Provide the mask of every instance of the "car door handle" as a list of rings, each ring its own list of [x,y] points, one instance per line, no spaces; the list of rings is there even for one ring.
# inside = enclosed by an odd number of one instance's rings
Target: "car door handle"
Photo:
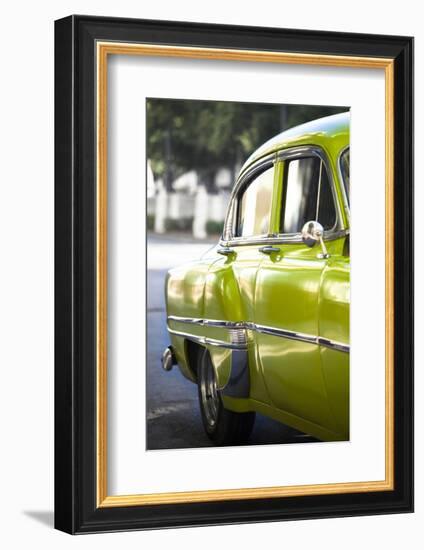
[[[269,246],[266,246],[259,248],[259,251],[265,254],[270,255],[270,254],[280,252],[280,248],[279,247]]]
[[[217,253],[222,255],[225,256],[229,256],[234,253],[234,250],[232,248],[228,247],[221,247],[217,249]]]

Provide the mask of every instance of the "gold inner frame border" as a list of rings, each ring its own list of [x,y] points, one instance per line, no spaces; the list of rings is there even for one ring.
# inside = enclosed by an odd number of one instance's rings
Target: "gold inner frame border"
[[[394,60],[390,58],[380,58],[245,50],[96,41],[97,82],[96,96],[97,104],[97,118],[96,122],[97,138],[96,184],[97,194],[96,222],[97,242],[96,268],[97,278],[97,298],[96,371],[97,388],[96,433],[97,507],[113,507],[251,499],[383,491],[394,490],[394,302],[394,128]],[[384,69],[385,75],[385,193],[386,240],[385,245],[385,333],[385,480],[374,481],[228,489],[179,492],[120,495],[108,496],[107,485],[107,64],[109,55],[128,55],[257,62],[359,68]]]

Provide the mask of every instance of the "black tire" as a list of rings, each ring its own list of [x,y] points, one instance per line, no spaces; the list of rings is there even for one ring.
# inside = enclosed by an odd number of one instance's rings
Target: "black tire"
[[[255,420],[255,412],[237,413],[225,409],[222,401],[221,392],[217,389],[215,372],[208,351],[204,348],[198,355],[197,375],[198,381],[198,392],[200,408],[203,425],[207,435],[217,446],[240,445],[246,444],[252,431]]]

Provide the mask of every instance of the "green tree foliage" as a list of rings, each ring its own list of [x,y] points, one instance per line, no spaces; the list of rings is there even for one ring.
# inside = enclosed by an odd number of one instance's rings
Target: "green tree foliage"
[[[304,122],[346,110],[346,108],[296,105],[261,104],[234,102],[162,99],[147,99],[147,156],[151,161],[153,171],[156,177],[163,177],[169,189],[174,178],[189,170],[196,170],[205,184],[212,190],[214,176],[218,168],[226,167],[232,170],[239,165],[261,144],[281,131]]]

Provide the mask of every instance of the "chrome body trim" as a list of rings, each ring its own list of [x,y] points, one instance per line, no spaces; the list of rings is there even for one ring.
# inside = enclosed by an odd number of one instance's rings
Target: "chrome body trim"
[[[322,337],[318,337],[317,340],[318,345],[339,351],[350,353],[350,345],[327,339]]]
[[[267,245],[260,248],[259,249],[260,252],[267,255],[271,255],[271,254],[280,252],[280,249],[281,248],[268,245]]]
[[[217,253],[222,255],[225,256],[229,256],[235,252],[229,247],[221,247],[216,250]]]
[[[254,328],[257,332],[274,336],[281,337],[294,340],[301,341],[313,344],[317,344],[317,337],[310,335],[293,331],[271,327],[263,325],[256,325],[255,323]]]
[[[308,343],[347,353],[350,353],[350,345],[326,338],[269,326],[247,322],[236,322],[220,320],[211,320],[173,316],[169,316],[167,321],[174,321],[189,324],[195,324],[203,326],[210,326],[230,329],[239,331],[250,330],[265,334]],[[174,330],[168,327],[168,331],[173,334],[179,335],[202,344],[218,346],[230,349],[238,349],[243,350],[247,349],[247,344],[246,339],[242,333],[237,337],[232,334],[232,342],[227,342],[208,338]]]
[[[167,317],[168,322],[172,321],[190,324],[196,324],[204,326],[208,326],[228,328],[245,328],[245,324],[242,322],[236,322],[221,320],[205,319],[197,318],[181,317],[171,315]]]
[[[227,349],[245,351],[247,348],[247,344],[233,343],[209,338],[179,331],[172,329],[168,328],[168,332],[175,335],[183,337],[200,344],[213,346],[220,347]]]
[[[200,318],[183,317],[175,316],[168,316],[167,319],[169,321],[175,321],[188,324],[198,324],[202,325],[204,324],[204,320]]]
[[[231,397],[242,398],[248,398],[250,394],[250,376],[247,350],[234,352],[234,349],[231,353],[231,366],[230,375],[225,385],[220,389],[224,395]]]
[[[173,366],[177,364],[177,363],[174,356],[173,351],[171,346],[168,346],[163,352],[161,360],[162,366],[163,369],[168,372],[172,370]]]

